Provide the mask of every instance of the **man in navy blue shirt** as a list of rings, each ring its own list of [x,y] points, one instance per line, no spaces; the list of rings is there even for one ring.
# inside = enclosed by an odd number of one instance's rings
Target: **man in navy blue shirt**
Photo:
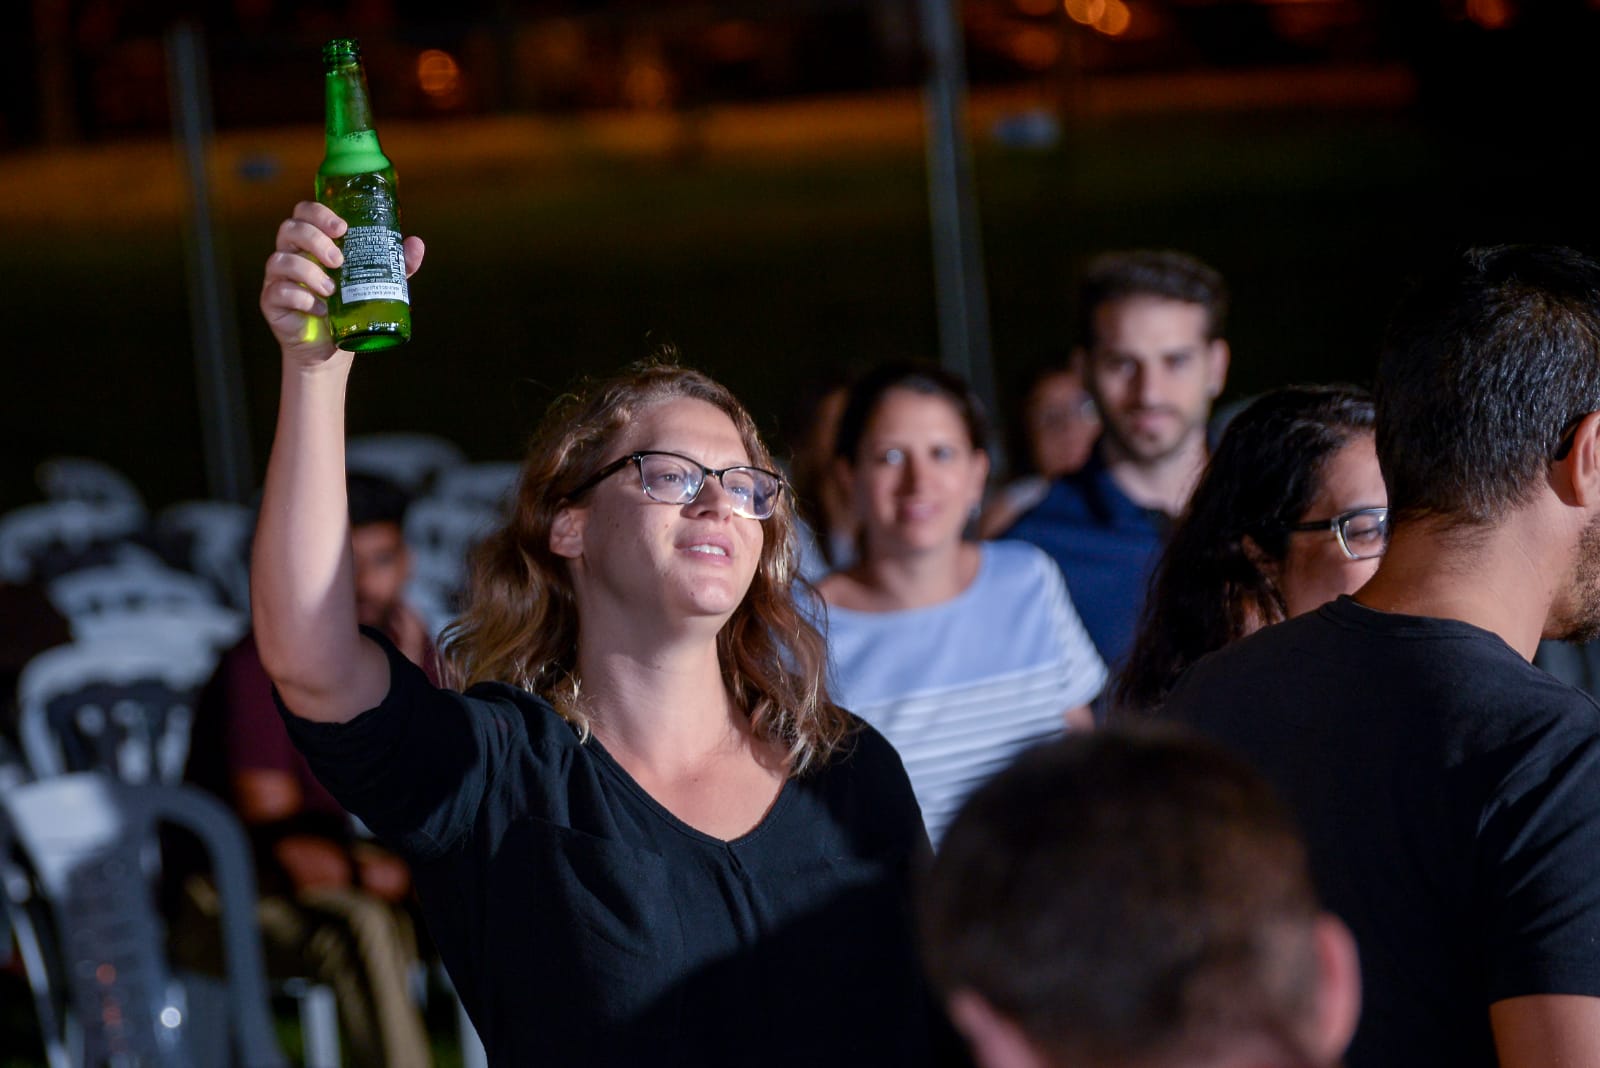
[[[1141,251],[1107,253],[1090,262],[1080,297],[1082,347],[1074,354],[1085,369],[1086,385],[1101,413],[1104,433],[1093,457],[1081,471],[1054,482],[1047,496],[1001,536],[1034,542],[1052,556],[1063,570],[1075,607],[1103,658],[1115,671],[1126,658],[1136,633],[1149,576],[1162,547],[1171,518],[1183,509],[1208,457],[1207,422],[1212,404],[1224,385],[1230,353],[1222,334],[1228,299],[1225,283],[1216,270],[1181,252]]]

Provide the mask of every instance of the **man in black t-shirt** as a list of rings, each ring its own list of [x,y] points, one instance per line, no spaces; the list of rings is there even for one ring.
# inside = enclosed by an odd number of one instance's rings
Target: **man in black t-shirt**
[[[1541,637],[1586,639],[1600,632],[1600,263],[1566,249],[1515,247],[1469,251],[1416,287],[1397,309],[1386,339],[1376,386],[1378,454],[1388,488],[1392,541],[1378,573],[1356,594],[1224,649],[1194,666],[1173,692],[1165,711],[1230,744],[1257,763],[1297,811],[1323,899],[1357,934],[1365,1007],[1347,1062],[1354,1068],[1380,1065],[1600,1066],[1600,706],[1528,664]]]

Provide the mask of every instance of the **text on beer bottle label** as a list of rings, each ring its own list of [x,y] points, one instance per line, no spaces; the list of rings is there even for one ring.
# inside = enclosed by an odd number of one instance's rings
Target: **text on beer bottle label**
[[[340,271],[340,300],[347,304],[360,301],[383,299],[410,303],[401,234],[397,231],[381,226],[350,226],[345,234],[342,243],[345,262]]]

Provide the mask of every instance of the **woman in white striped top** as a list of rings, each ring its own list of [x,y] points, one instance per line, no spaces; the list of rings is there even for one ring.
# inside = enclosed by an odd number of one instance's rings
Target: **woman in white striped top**
[[[965,796],[1024,748],[1067,727],[1090,726],[1088,705],[1105,683],[1106,671],[1075,611],[1056,565],[1038,549],[1022,543],[975,543],[963,534],[981,499],[988,466],[984,420],[977,402],[963,381],[933,366],[892,364],[868,373],[851,389],[834,450],[861,528],[859,562],[822,580],[834,691],[840,703],[877,727],[900,750],[934,843]]]

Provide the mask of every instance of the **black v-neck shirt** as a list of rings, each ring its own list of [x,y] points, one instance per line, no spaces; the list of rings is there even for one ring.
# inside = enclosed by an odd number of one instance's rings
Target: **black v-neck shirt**
[[[586,742],[545,701],[506,684],[479,684],[464,694],[436,688],[382,637],[369,632],[388,652],[392,684],[382,704],[343,724],[318,724],[284,713],[291,734],[331,793],[411,863],[427,926],[495,1065],[919,1065],[945,1060],[950,1038],[921,977],[911,930],[911,879],[930,849],[901,760],[884,739],[865,724],[827,765],[787,781],[758,827],[727,842],[683,824],[655,800],[592,738]]]

